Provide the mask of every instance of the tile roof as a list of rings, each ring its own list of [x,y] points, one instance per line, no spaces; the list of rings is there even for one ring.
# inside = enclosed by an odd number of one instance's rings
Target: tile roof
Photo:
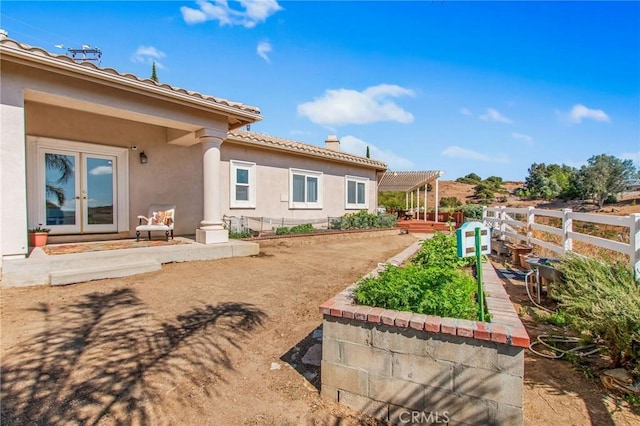
[[[79,71],[84,68],[102,72],[121,79],[142,83],[147,85],[165,90],[169,92],[185,94],[191,97],[210,102],[221,106],[233,108],[243,112],[255,114],[260,114],[259,108],[221,98],[206,95],[196,92],[176,87],[163,83],[159,83],[147,78],[140,78],[130,73],[121,73],[112,68],[101,68],[88,61],[79,63],[70,57],[64,54],[54,54],[42,48],[27,45],[8,38],[0,39],[0,47],[17,51],[27,52],[35,57],[41,57],[54,59],[78,66]]]
[[[425,185],[428,183],[437,179],[444,173],[440,171],[407,171],[401,172],[387,171],[382,178],[378,186],[378,191],[394,191],[409,192]]]
[[[259,133],[240,130],[233,130],[228,133],[227,140],[277,149],[279,150],[290,151],[306,155],[355,164],[378,169],[386,170],[387,166],[386,163],[379,161],[342,152],[333,151],[318,146],[290,140]]]

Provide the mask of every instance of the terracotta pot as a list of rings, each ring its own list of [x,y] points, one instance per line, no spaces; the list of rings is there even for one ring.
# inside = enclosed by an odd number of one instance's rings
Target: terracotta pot
[[[46,232],[32,232],[30,233],[29,234],[29,245],[33,247],[41,247],[46,245],[47,241],[48,233]]]

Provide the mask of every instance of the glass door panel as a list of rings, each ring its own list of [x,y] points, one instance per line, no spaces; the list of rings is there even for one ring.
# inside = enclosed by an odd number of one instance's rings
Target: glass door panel
[[[80,212],[79,181],[77,173],[78,154],[74,153],[56,152],[46,151],[42,157],[44,170],[44,190],[45,198],[43,226],[50,228],[52,233],[80,232]]]
[[[82,191],[83,213],[83,232],[112,232],[117,231],[116,210],[116,194],[115,173],[116,157],[90,154],[82,154],[83,162],[83,182]]]

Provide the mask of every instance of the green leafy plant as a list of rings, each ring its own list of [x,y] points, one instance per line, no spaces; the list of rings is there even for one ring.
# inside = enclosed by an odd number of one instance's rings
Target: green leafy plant
[[[31,229],[28,229],[28,232],[31,233],[49,233],[51,229],[42,227],[42,224],[40,224],[36,227]]]
[[[250,231],[246,230],[248,231],[234,232],[236,231],[229,231],[229,238],[234,239],[238,239],[249,238],[252,236]]]
[[[472,277],[461,270],[451,269],[425,268],[411,264],[404,267],[396,267],[391,265],[377,277],[364,279],[356,285],[355,298],[358,303],[390,309],[465,319],[477,319],[477,306],[474,299],[476,284]]]
[[[453,269],[472,265],[475,261],[474,257],[459,258],[457,255],[457,245],[456,238],[452,235],[436,232],[433,237],[425,240],[422,244],[422,249],[416,254],[412,260],[414,264],[424,267],[432,267],[444,269]]]
[[[636,376],[640,375],[640,285],[634,278],[632,270],[622,263],[601,262],[597,260],[571,254],[563,257],[560,266],[565,282],[561,285],[553,287],[550,295],[559,301],[561,309],[565,312],[573,327],[581,333],[586,333],[604,342],[615,366],[628,367]]]
[[[275,234],[277,235],[300,234],[308,233],[312,233],[316,230],[311,223],[304,224],[298,225],[291,227],[281,227],[276,229]]]
[[[332,220],[330,224],[330,229],[338,229],[342,230],[357,229],[386,228],[391,228],[397,226],[397,216],[387,214],[379,215],[370,213],[366,210],[362,210],[357,213],[348,213],[339,218]]]

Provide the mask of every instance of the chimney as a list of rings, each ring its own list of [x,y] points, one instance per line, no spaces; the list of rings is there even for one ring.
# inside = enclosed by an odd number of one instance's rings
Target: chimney
[[[2,29],[0,29],[0,40],[8,38],[8,32],[6,30]]]
[[[336,152],[340,152],[340,142],[336,135],[329,135],[325,141],[325,148],[328,150],[334,151]]]

